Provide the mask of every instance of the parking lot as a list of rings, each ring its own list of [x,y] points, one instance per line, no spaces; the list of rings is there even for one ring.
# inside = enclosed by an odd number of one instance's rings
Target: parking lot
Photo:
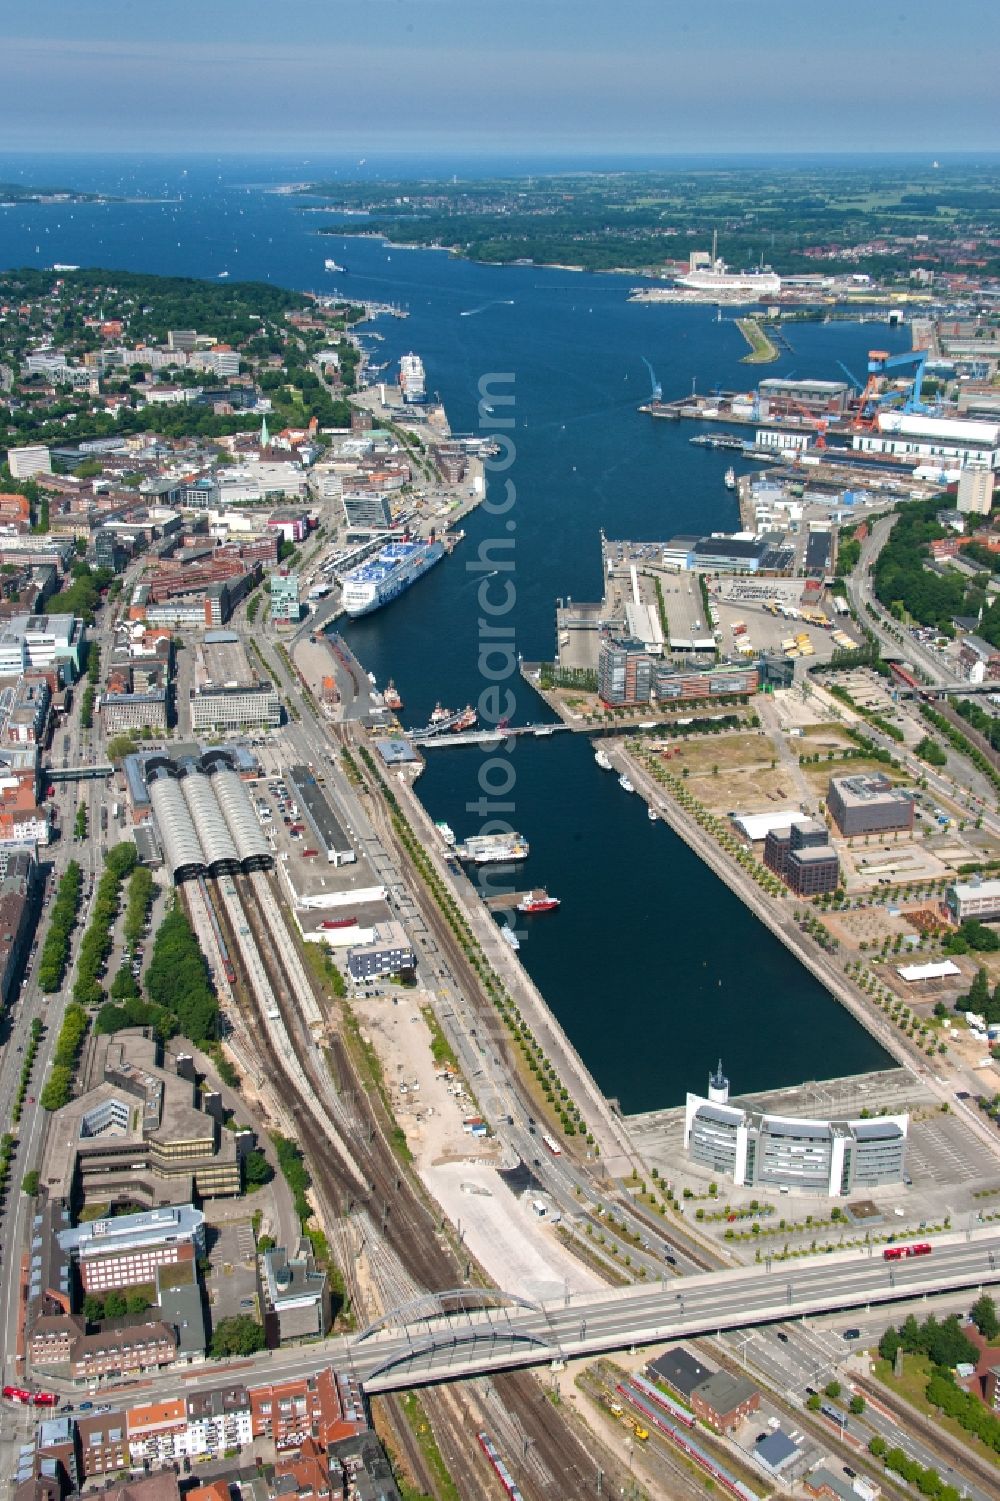
[[[907,1152],[908,1171],[916,1190],[969,1188],[982,1183],[996,1184],[1000,1178],[996,1158],[985,1143],[980,1142],[957,1117],[941,1115],[916,1122],[911,1132]]]
[[[774,614],[764,607],[781,597],[771,585],[782,581],[767,580],[766,584],[741,586],[749,592],[744,595],[739,584],[731,583],[723,594],[713,597],[722,636],[719,646],[724,657],[736,654],[740,642],[750,642],[756,651],[782,653],[782,643],[804,634],[813,652],[805,658],[810,665],[830,660],[835,648],[831,638],[831,632],[793,615]],[[798,597],[801,593],[801,581],[797,581],[796,601],[785,604],[788,610],[798,609]],[[745,633],[738,634],[733,629],[741,623],[747,627]]]
[[[215,1325],[222,1319],[257,1312],[257,1287],[256,1242],[250,1217],[224,1222],[215,1221],[208,1224],[208,1252],[212,1268],[206,1277],[206,1288],[211,1308],[212,1321]]]

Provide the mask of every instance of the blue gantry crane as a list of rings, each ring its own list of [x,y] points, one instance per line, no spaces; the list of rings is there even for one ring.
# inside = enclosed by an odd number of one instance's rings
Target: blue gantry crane
[[[922,387],[927,358],[927,350],[914,350],[895,355],[879,350],[871,350],[868,356],[868,381],[859,397],[855,427],[870,428],[875,427],[880,409],[890,405],[905,413],[926,413],[932,409],[922,401]],[[905,369],[915,367],[907,387],[903,390],[892,388],[883,392],[882,383],[892,371]]]

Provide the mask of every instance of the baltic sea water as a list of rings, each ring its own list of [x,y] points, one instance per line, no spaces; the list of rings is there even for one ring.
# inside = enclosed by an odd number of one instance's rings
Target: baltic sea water
[[[609,536],[654,539],[736,526],[737,505],[721,481],[730,456],[691,447],[689,425],[655,422],[635,410],[650,392],[649,361],[666,396],[751,384],[756,372],[739,363],[747,348],[729,314],[717,323],[714,309],[629,305],[630,277],[472,264],[438,252],[398,249],[369,238],[317,236],[325,216],[302,212],[302,202],[266,190],[279,183],[349,172],[351,164],[269,158],[120,161],[74,157],[0,160],[0,180],[53,183],[163,201],[0,208],[0,266],[73,263],[207,277],[260,278],[303,290],[330,290],[402,304],[410,317],[378,323],[380,362],[414,348],[424,358],[429,391],[441,394],[455,432],[477,432],[479,378],[492,373],[513,374],[516,458],[510,473],[516,487],[516,649],[529,661],[555,653],[555,598],[597,599],[601,591],[599,528]],[[530,921],[519,955],[604,1090],[631,1111],[677,1104],[722,1054],[736,1090],[753,1090],[884,1066],[886,1054],[663,823],[650,825],[644,806],[598,769],[585,738],[558,735],[516,745],[513,823],[532,843],[524,883],[545,886],[563,902],[559,912]],[[348,626],[345,635],[381,686],[391,676],[406,700],[405,721],[421,725],[438,699],[453,708],[476,701],[483,685],[478,663],[477,577],[465,567],[499,523],[481,510],[468,517],[462,547],[387,609]],[[761,373],[841,379],[843,364],[863,377],[868,346],[905,349],[907,332],[841,322],[795,325],[789,335],[793,349]],[[465,806],[479,797],[480,750],[433,751],[417,788],[433,818],[446,818],[461,836],[478,825]],[[541,705],[527,685],[517,680],[518,720],[538,717]],[[342,278],[322,270],[326,255],[348,267]]]

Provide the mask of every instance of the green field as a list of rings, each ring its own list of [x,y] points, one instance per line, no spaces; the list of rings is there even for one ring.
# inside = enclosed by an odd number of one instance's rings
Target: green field
[[[862,167],[818,169],[811,167],[576,174],[456,181],[424,180],[311,184],[306,191],[327,200],[332,208],[366,211],[368,219],[328,226],[329,233],[377,232],[398,243],[445,246],[470,258],[498,263],[519,261],[656,272],[668,262],[685,261],[691,249],[709,249],[713,232],[718,231],[720,252],[733,268],[767,262],[779,273],[861,271],[880,278],[906,273],[922,260],[942,271],[966,262],[972,253],[983,276],[1000,274],[1000,256],[990,224],[1000,212],[1000,177],[994,169],[966,166],[936,170],[929,164],[911,169]],[[915,247],[914,236],[929,237]]]

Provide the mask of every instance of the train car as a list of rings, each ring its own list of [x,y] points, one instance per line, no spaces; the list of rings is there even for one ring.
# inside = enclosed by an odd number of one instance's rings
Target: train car
[[[59,1399],[58,1394],[44,1390],[38,1390],[33,1393],[31,1397],[32,1404],[36,1406],[49,1407],[53,1407],[58,1405]]]
[[[618,1388],[642,1414],[651,1427],[674,1444],[720,1487],[739,1501],[757,1501],[756,1494],[752,1489],[725,1468],[710,1454],[698,1444],[685,1427],[681,1427],[659,1409],[658,1403],[648,1399],[629,1381]],[[662,1400],[663,1394],[657,1391],[657,1399]]]
[[[893,677],[904,686],[913,689],[920,689],[922,685],[912,672],[895,662],[889,662],[889,667]]]
[[[542,1134],[541,1139],[547,1150],[554,1156],[562,1155],[562,1148],[550,1134]]]
[[[2,1395],[4,1399],[16,1405],[31,1405],[31,1394],[28,1390],[10,1385],[4,1385],[2,1389]]]
[[[694,1428],[696,1421],[694,1414],[639,1374],[631,1376],[629,1383],[618,1385],[617,1390],[629,1400],[630,1388],[636,1389],[645,1400],[663,1409],[672,1420],[688,1428]]]
[[[199,883],[209,917],[215,942],[227,981],[231,986],[236,984],[236,973],[227,948],[215,908],[208,891],[204,877],[199,877]],[[226,895],[235,895],[235,889],[230,885],[229,889],[223,888]]]
[[[513,1478],[505,1462],[501,1456],[493,1440],[485,1432],[481,1432],[476,1436],[480,1446],[498,1477],[508,1496],[514,1501],[524,1501],[523,1495]]]

